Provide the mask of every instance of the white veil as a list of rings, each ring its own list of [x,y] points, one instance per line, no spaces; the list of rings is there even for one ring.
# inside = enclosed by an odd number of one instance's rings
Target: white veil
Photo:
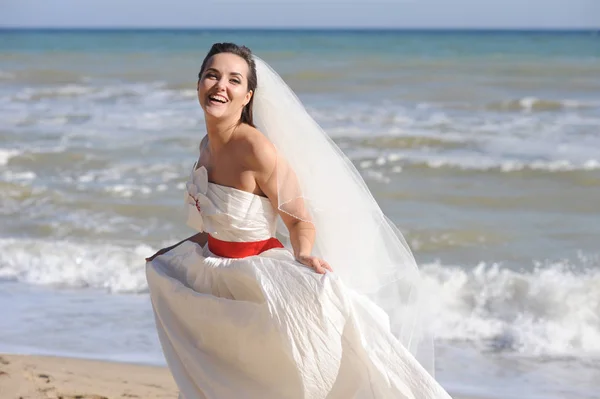
[[[255,125],[275,146],[279,154],[277,167],[279,210],[298,218],[315,223],[316,237],[313,254],[326,260],[346,286],[370,298],[388,314],[392,331],[399,340],[417,359],[428,372],[433,375],[433,343],[422,328],[421,300],[418,291],[420,278],[415,260],[403,236],[382,212],[356,168],[307,112],[294,93],[273,69],[259,57],[254,56],[257,71],[258,85],[254,94],[253,115]],[[288,235],[284,225],[280,222],[277,235]]]

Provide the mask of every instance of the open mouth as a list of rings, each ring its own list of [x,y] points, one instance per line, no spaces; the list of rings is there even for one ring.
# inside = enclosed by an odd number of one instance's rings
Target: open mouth
[[[208,98],[210,103],[215,104],[225,104],[228,100],[224,97],[220,95],[210,95]]]

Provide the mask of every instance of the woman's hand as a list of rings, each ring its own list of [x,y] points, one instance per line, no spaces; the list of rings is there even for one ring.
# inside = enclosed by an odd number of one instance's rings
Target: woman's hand
[[[323,274],[327,271],[333,272],[331,266],[325,261],[315,256],[305,255],[300,255],[296,257],[299,262],[315,270],[318,274]]]

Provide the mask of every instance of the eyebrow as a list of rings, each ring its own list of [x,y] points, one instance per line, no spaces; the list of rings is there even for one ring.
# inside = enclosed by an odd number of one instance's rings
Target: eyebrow
[[[206,69],[207,73],[209,71],[213,71],[219,73],[221,72],[217,70],[217,69],[210,67]],[[232,75],[236,75],[242,77],[244,76],[241,73],[237,72],[233,72],[229,73]]]

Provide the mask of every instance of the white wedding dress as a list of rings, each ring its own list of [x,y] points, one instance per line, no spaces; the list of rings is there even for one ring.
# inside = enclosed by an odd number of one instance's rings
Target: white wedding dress
[[[389,331],[386,314],[366,298],[348,289],[335,273],[319,274],[297,262],[288,249],[274,248],[255,256],[234,259],[215,256],[209,248],[188,241],[147,263],[147,277],[158,333],[168,365],[184,399],[322,399],[451,398]],[[186,193],[187,221],[190,226],[224,241],[244,242],[265,240],[275,235],[277,214],[268,199],[248,192],[208,182],[206,168],[193,169]]]

